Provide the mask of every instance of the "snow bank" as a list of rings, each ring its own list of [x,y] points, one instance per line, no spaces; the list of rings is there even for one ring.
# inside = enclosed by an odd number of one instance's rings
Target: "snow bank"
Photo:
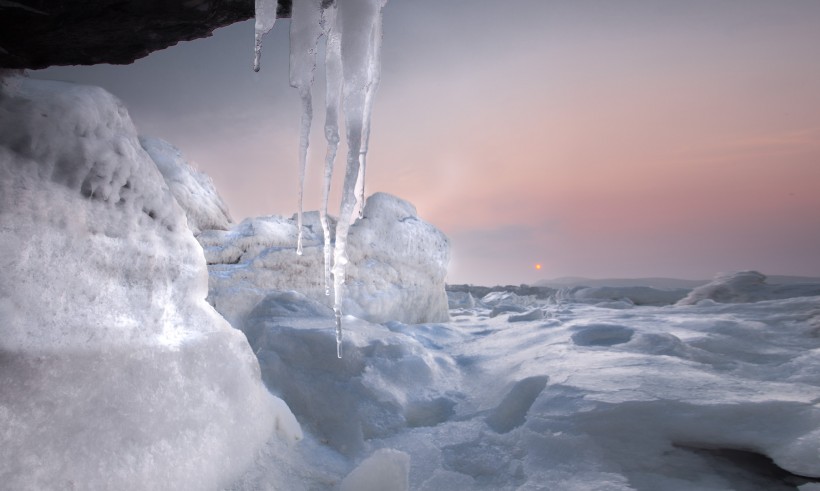
[[[444,282],[449,256],[448,239],[434,227],[418,218],[414,206],[400,199],[381,192],[368,197],[363,216],[351,227],[348,242],[348,263],[343,312],[373,322],[399,321],[409,323],[445,321],[449,318]],[[243,319],[261,299],[270,292],[294,290],[328,306],[332,300],[326,293],[323,264],[323,235],[317,211],[304,214],[303,255],[297,255],[295,251],[297,233],[296,220],[273,216],[248,219],[226,231],[205,231],[197,237],[204,249],[210,272],[210,301],[233,325],[240,326]]]
[[[216,229],[225,230],[233,224],[226,205],[217,192],[210,177],[205,174],[194,169],[184,158],[180,150],[164,140],[150,137],[140,137],[139,141],[142,147],[155,163],[174,197],[186,214],[188,226],[195,235],[204,230]]]
[[[234,330],[206,303],[207,273],[202,252],[186,224],[186,218],[150,157],[143,150],[124,105],[102,89],[55,82],[18,79],[0,88],[0,368],[0,482],[10,489],[211,489],[228,483],[246,466],[277,423],[293,440],[299,436],[287,406],[275,400],[259,382],[259,367],[242,333]]]
[[[719,273],[711,282],[694,289],[684,298],[679,301],[677,305],[692,305],[704,300],[710,300],[721,303],[742,303],[768,300],[820,295],[820,284],[805,284],[771,285],[766,283],[766,276],[756,271],[739,271],[741,272]]]

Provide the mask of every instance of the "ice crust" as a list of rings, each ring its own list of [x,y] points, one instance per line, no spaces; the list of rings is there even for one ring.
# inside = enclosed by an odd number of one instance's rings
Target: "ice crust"
[[[376,193],[368,198],[363,218],[356,221],[349,233],[349,258],[344,297],[344,311],[351,315],[374,322],[399,321],[409,323],[445,321],[449,319],[444,283],[449,257],[449,241],[441,232],[418,217],[415,208],[408,202],[384,193]],[[317,301],[332,307],[325,293],[323,257],[324,239],[317,211],[305,214],[304,253],[300,256],[293,255],[296,232],[295,220],[273,216],[248,219],[228,231],[210,231],[200,234],[198,238],[204,248],[210,271],[210,302],[235,326],[240,327],[244,317],[270,291],[295,290]]]
[[[17,78],[0,85],[0,337],[0,481],[6,489],[212,489],[229,484],[244,470],[276,425],[291,441],[299,438],[299,427],[286,405],[269,394],[260,382],[259,366],[243,335],[233,329],[206,302],[207,272],[203,254],[186,223],[186,217],[150,156],[143,150],[127,111],[116,98],[99,88]],[[199,193],[193,201],[201,202],[207,194]]]

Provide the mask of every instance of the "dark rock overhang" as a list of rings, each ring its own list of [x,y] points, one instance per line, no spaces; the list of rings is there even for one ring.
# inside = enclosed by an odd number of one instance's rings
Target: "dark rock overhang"
[[[215,29],[252,18],[254,14],[254,0],[0,0],[0,68],[24,69],[37,69],[57,65],[128,64],[157,50],[163,49],[183,41],[210,36]],[[278,17],[290,17],[292,0],[279,0]]]

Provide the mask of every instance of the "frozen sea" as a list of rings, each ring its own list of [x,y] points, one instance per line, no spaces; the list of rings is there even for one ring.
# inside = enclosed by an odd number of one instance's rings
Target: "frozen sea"
[[[268,387],[289,404],[305,433],[304,441],[288,447],[274,439],[252,469],[232,489],[336,489],[354,465],[364,462],[358,476],[374,486],[347,489],[490,490],[817,490],[820,473],[820,297],[804,297],[746,303],[720,303],[704,298],[692,305],[636,306],[628,299],[592,303],[495,292],[479,300],[451,293],[451,322],[410,325],[394,322],[373,324],[348,316],[343,360],[335,357],[332,312],[297,294],[273,294],[264,301],[266,312],[245,328]]]

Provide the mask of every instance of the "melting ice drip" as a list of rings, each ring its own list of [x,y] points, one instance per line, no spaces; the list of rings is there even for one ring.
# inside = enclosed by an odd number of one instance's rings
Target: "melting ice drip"
[[[302,217],[304,181],[310,130],[313,115],[312,96],[317,47],[320,37],[325,39],[326,105],[325,135],[327,142],[320,219],[324,235],[324,270],[326,294],[330,295],[332,279],[336,328],[337,356],[341,358],[342,325],[341,320],[342,289],[348,260],[346,252],[347,237],[357,204],[360,217],[364,206],[364,193],[366,158],[368,148],[373,100],[379,82],[382,29],[382,12],[387,0],[293,0],[290,34],[290,84],[298,90],[302,103],[299,152],[299,181],[297,225],[298,229],[297,253],[302,255]],[[336,229],[335,243],[332,249],[327,215],[329,190],[339,142],[339,107],[344,111],[348,152],[339,217]],[[277,0],[256,0],[255,47],[254,70],[259,71],[261,52],[261,38],[275,25]]]

